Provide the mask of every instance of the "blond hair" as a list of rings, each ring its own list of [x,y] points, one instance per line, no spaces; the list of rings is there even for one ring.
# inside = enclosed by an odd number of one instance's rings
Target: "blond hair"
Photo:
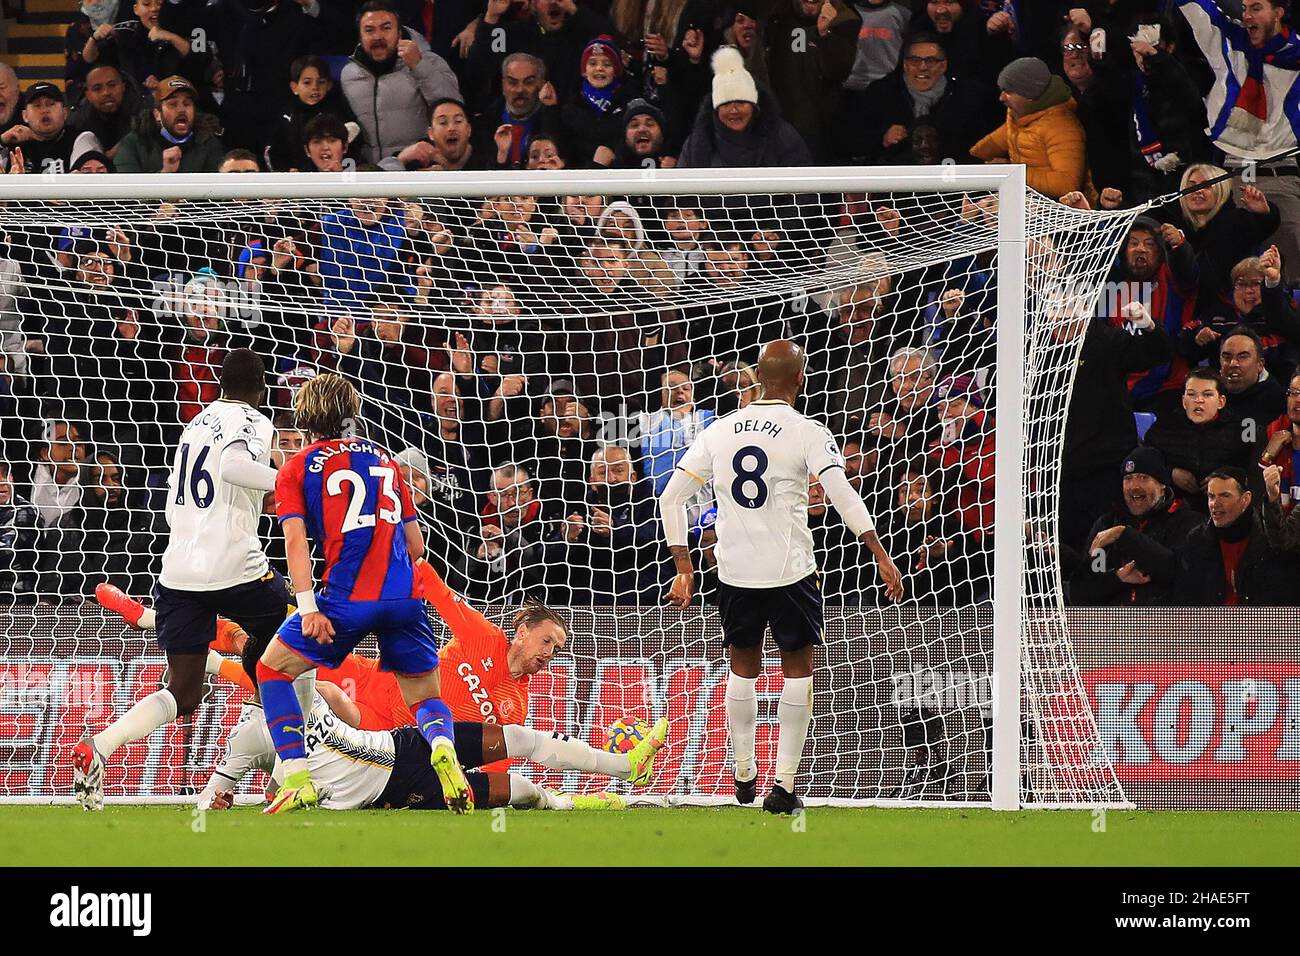
[[[566,624],[559,614],[535,598],[527,597],[519,611],[513,616],[512,625],[517,631],[520,626],[531,628],[537,625],[548,621],[559,626],[567,638],[569,634],[569,630]]]
[[[309,434],[329,438],[342,437],[345,429],[353,425],[359,414],[360,396],[354,386],[344,377],[335,373],[323,373],[311,379],[299,388],[295,401],[295,422],[300,429]]]
[[[1204,227],[1223,207],[1231,198],[1231,185],[1229,180],[1224,179],[1211,186],[1204,187],[1211,192],[1215,200],[1212,209],[1205,213],[1195,213],[1188,208],[1188,195],[1180,197],[1179,204],[1185,218],[1192,228],[1198,230]],[[1227,172],[1222,168],[1206,162],[1190,165],[1184,172],[1180,181],[1180,189],[1189,189],[1191,176],[1199,174],[1208,180],[1226,176]]]
[[[682,14],[687,4],[687,0],[661,0],[653,5],[653,10],[648,12],[646,0],[613,0],[609,13],[619,34],[629,43],[643,39],[647,33],[658,34],[671,46],[676,39]]]
[[[1265,272],[1261,259],[1255,255],[1241,260],[1233,267],[1230,273],[1230,279],[1234,284],[1240,279],[1248,276],[1264,278]]]

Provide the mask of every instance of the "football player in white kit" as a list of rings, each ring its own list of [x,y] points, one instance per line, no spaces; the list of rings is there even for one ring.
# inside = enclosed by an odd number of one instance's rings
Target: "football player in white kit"
[[[221,398],[207,406],[186,425],[173,459],[166,510],[170,533],[154,595],[157,642],[168,658],[168,687],[141,698],[123,715],[100,732],[81,741],[72,751],[76,800],[87,810],[102,810],[104,763],[120,746],[145,737],[168,722],[196,711],[202,698],[208,647],[215,637],[218,614],[235,621],[251,635],[271,636],[292,610],[289,589],[280,574],[269,567],[257,530],[265,493],[274,489],[276,472],[269,464],[274,428],[258,408],[265,395],[265,367],[260,357],[246,348],[229,352],[220,372]]]
[[[717,501],[716,548],[721,626],[731,665],[725,699],[729,735],[735,757],[736,798],[740,803],[753,803],[756,789],[755,730],[758,713],[754,687],[762,669],[763,639],[769,625],[780,654],[785,681],[778,706],[779,732],[774,785],[762,807],[772,813],[792,813],[803,805],[796,795],[795,780],[812,714],[812,649],[824,639],[822,594],[807,517],[809,475],[815,475],[846,525],[873,554],[890,600],[902,600],[901,575],[881,544],[865,504],[846,479],[842,452],[830,431],[792,408],[803,385],[806,359],[800,346],[780,339],[763,347],[757,369],[762,398],[715,421],[690,445],[659,500],[666,536],[677,571],[666,601],[678,607],[688,606],[694,593],[694,571],[688,546],[685,504],[701,485],[713,481]]]
[[[333,683],[318,681],[310,707],[304,711],[306,760],[319,794],[319,807],[337,810],[375,808],[447,809],[438,775],[430,765],[430,745],[414,726],[382,731],[363,731],[350,722],[347,694]],[[515,725],[456,721],[455,748],[478,807],[510,806],[554,810],[621,810],[626,803],[617,793],[565,794],[545,789],[516,773],[485,772],[473,769],[505,759],[522,758],[558,770],[574,770],[628,781],[636,788],[653,784],[655,760],[665,745],[661,738],[648,738],[630,753],[612,753],[595,748],[576,738]],[[281,783],[283,771],[260,707],[249,707],[228,737],[225,755],[197,800],[201,809],[227,809],[233,805],[235,787],[249,770],[262,770]],[[256,681],[255,665],[266,642],[249,640],[243,655],[246,673]]]

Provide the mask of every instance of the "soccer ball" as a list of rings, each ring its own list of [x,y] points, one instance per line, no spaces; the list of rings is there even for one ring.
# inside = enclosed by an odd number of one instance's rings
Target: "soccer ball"
[[[625,716],[612,724],[608,729],[606,743],[606,750],[612,753],[626,753],[632,750],[649,735],[651,728],[647,722],[638,718]]]

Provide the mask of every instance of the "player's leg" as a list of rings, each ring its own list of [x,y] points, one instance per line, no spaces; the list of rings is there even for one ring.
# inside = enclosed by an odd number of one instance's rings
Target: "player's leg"
[[[221,601],[223,617],[218,619],[215,648],[244,656],[244,647],[251,641],[265,652],[270,642],[279,635],[282,627],[296,612],[288,583],[278,571],[272,570],[259,579],[231,590]],[[333,643],[325,647],[303,637],[299,623],[296,643],[285,645],[310,662],[306,668],[292,668],[296,675],[294,686],[300,710],[305,713],[310,708],[314,690],[315,665],[332,661],[344,655],[347,638],[336,635]],[[336,630],[347,631],[350,621],[343,619],[334,622]],[[341,609],[336,602],[330,608],[334,615],[346,610],[346,602]]]
[[[146,607],[142,602],[128,595],[113,584],[104,582],[97,585],[95,592],[96,601],[107,610],[121,616],[125,623],[137,631],[154,630],[156,626],[156,614],[154,610]],[[226,618],[218,616],[215,639],[210,648],[219,654],[240,655],[248,635],[238,624]]]
[[[737,588],[719,583],[719,612],[723,634],[723,645],[728,651],[730,666],[725,695],[725,703],[728,732],[735,760],[734,777],[737,801],[742,804],[752,803],[756,797],[757,772],[755,739],[757,718],[756,682],[762,671],[762,642],[767,626],[766,605],[762,592]]]
[[[461,722],[456,723],[456,748],[464,767],[476,767],[503,759],[522,758],[555,770],[573,770],[631,781],[638,786],[648,785],[653,779],[654,759],[663,747],[668,725],[662,718],[645,740],[629,753],[612,753],[592,747],[579,739],[553,732],[548,733],[517,725],[476,724]]]
[[[309,774],[305,744],[305,725],[304,708],[295,689],[294,682],[300,675],[314,670],[315,663],[304,655],[311,651],[306,645],[314,642],[302,633],[301,618],[296,614],[283,624],[277,636],[271,640],[256,666],[257,681],[267,726],[284,771],[284,784],[264,812],[275,815],[315,804],[318,798]]]
[[[487,777],[489,782],[489,801],[498,800],[505,796],[506,804],[491,802],[489,806],[507,805],[518,808],[548,810],[623,810],[627,804],[618,794],[606,793],[571,795],[549,790],[535,784],[521,775],[510,773],[505,774],[487,773],[480,775]]]
[[[247,635],[237,624],[225,618],[218,617],[215,642],[208,649],[205,672],[237,685],[250,693],[254,692],[251,680],[245,675],[240,663],[223,656],[223,652],[240,655]],[[137,599],[131,597],[112,584],[104,582],[97,585],[95,592],[96,601],[107,610],[117,614],[134,630],[154,630],[156,623],[156,614]]]
[[[450,710],[440,697],[440,687],[436,668],[424,674],[396,674],[398,684],[404,698],[416,718],[416,727],[430,747],[430,763],[440,780],[448,808],[458,814],[472,813],[475,805],[474,796],[459,760],[455,746],[454,722]]]
[[[381,666],[395,674],[402,697],[415,717],[417,728],[430,746],[430,761],[441,780],[449,809],[458,814],[471,813],[474,806],[473,795],[457,757],[455,747],[454,719],[448,705],[441,699],[436,644],[422,600],[414,599],[407,601],[375,602],[384,605],[382,626],[376,629],[379,638]]]
[[[791,651],[781,650],[781,657],[784,679],[782,691],[778,704],[778,743],[773,791],[764,802],[764,808],[774,812],[791,812],[801,804],[796,794],[796,778],[812,716],[812,670],[814,646],[808,645]]]
[[[507,806],[526,809],[561,810],[586,809],[622,809],[625,804],[617,795],[609,794],[574,796],[559,793],[538,786],[520,775],[509,773],[470,771],[465,774],[477,806],[491,808]],[[422,787],[409,795],[405,807],[410,809],[441,810],[447,809],[441,790]]]
[[[202,698],[208,645],[214,639],[217,614],[208,605],[208,595],[176,591],[159,586],[154,599],[158,613],[157,642],[168,658],[169,685],[138,700],[120,717],[98,733],[78,743],[73,751],[74,793],[85,810],[102,810],[104,762],[123,745],[146,737],[159,727],[196,710]]]
[[[151,609],[147,609],[142,602],[128,595],[117,587],[107,582],[102,582],[96,586],[95,595],[96,601],[107,610],[120,615],[129,626],[137,630],[153,630],[156,624],[156,613]]]
[[[206,650],[198,647],[192,649],[169,651],[167,655],[169,678],[167,687],[139,699],[119,718],[95,735],[80,742],[73,750],[74,774],[74,788],[78,800],[85,809],[102,809],[104,763],[122,746],[148,736],[161,727],[177,718],[194,712],[201,701],[204,687]]]
[[[778,708],[779,731],[774,786],[762,804],[765,810],[775,813],[791,813],[803,806],[796,793],[796,778],[813,712],[813,660],[815,647],[822,642],[823,620],[820,584],[815,573],[804,580],[773,593],[772,633],[780,651],[784,681]]]
[[[372,806],[382,808],[449,809],[446,799],[448,790],[434,762],[429,742],[414,727],[404,727],[393,730],[394,752],[393,768],[387,785]],[[506,806],[509,802],[509,787],[503,789],[499,780],[494,791],[490,791],[490,778],[505,776],[472,771],[462,774],[466,789],[472,794],[471,805],[490,806]]]

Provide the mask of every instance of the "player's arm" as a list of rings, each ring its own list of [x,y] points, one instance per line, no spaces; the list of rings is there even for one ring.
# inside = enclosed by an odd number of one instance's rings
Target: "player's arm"
[[[872,553],[890,600],[898,602],[903,598],[902,576],[880,541],[865,502],[849,482],[842,467],[838,465],[832,465],[824,470],[820,476],[820,481],[828,499],[848,528]]]
[[[221,458],[222,478],[233,485],[261,492],[274,491],[276,487],[277,473],[275,469],[256,460],[244,441],[233,441],[223,449]]]
[[[286,550],[286,559],[301,621],[303,633],[322,644],[330,644],[335,631],[331,622],[318,608],[315,595],[310,548],[304,519],[292,515],[282,521]]]
[[[199,809],[229,809],[233,804],[233,794],[240,781],[249,771],[258,769],[269,772],[275,762],[275,751],[260,707],[250,704],[227,738],[225,753],[196,802]]]
[[[425,547],[422,531],[417,520],[408,520],[405,525],[406,547],[413,562],[422,561]]]
[[[237,486],[265,493],[276,489],[277,473],[275,469],[257,460],[265,455],[270,434],[259,434],[257,424],[251,421],[241,427],[232,440],[222,449],[221,458],[222,475],[223,479]],[[269,433],[269,423],[266,427]]]
[[[361,713],[355,702],[337,685],[328,681],[317,680],[314,685],[316,692],[320,694],[334,714],[349,725],[355,728],[359,728],[361,723]]]
[[[874,529],[874,523],[865,502],[849,482],[844,470],[844,458],[836,440],[825,427],[806,420],[803,430],[804,455],[808,472],[818,478],[829,501],[849,529],[872,553],[890,600],[899,602],[903,597],[902,576],[881,543]]]
[[[495,628],[485,617],[452,591],[429,562],[422,559],[416,563],[416,573],[424,600],[431,604],[451,632],[454,638],[463,636],[469,639],[494,632]]]
[[[314,592],[311,556],[305,521],[308,512],[303,473],[304,461],[301,455],[292,459],[278,472],[275,487],[276,515],[281,524],[286,544],[286,558],[297,608],[301,618],[303,632],[320,643],[330,643],[335,630],[331,622],[319,611]]]
[[[660,507],[665,536],[675,567],[675,577],[665,600],[675,607],[686,607],[693,597],[694,583],[694,569],[687,541],[688,518],[686,508],[687,503],[700,487],[701,481],[698,477],[679,468],[673,474],[660,497]]]
[[[694,570],[687,541],[688,522],[686,504],[702,484],[706,484],[713,476],[712,454],[708,445],[710,430],[705,430],[695,440],[680,460],[660,497],[660,509],[667,543],[675,565],[675,578],[664,600],[677,607],[687,607],[693,596]]]

